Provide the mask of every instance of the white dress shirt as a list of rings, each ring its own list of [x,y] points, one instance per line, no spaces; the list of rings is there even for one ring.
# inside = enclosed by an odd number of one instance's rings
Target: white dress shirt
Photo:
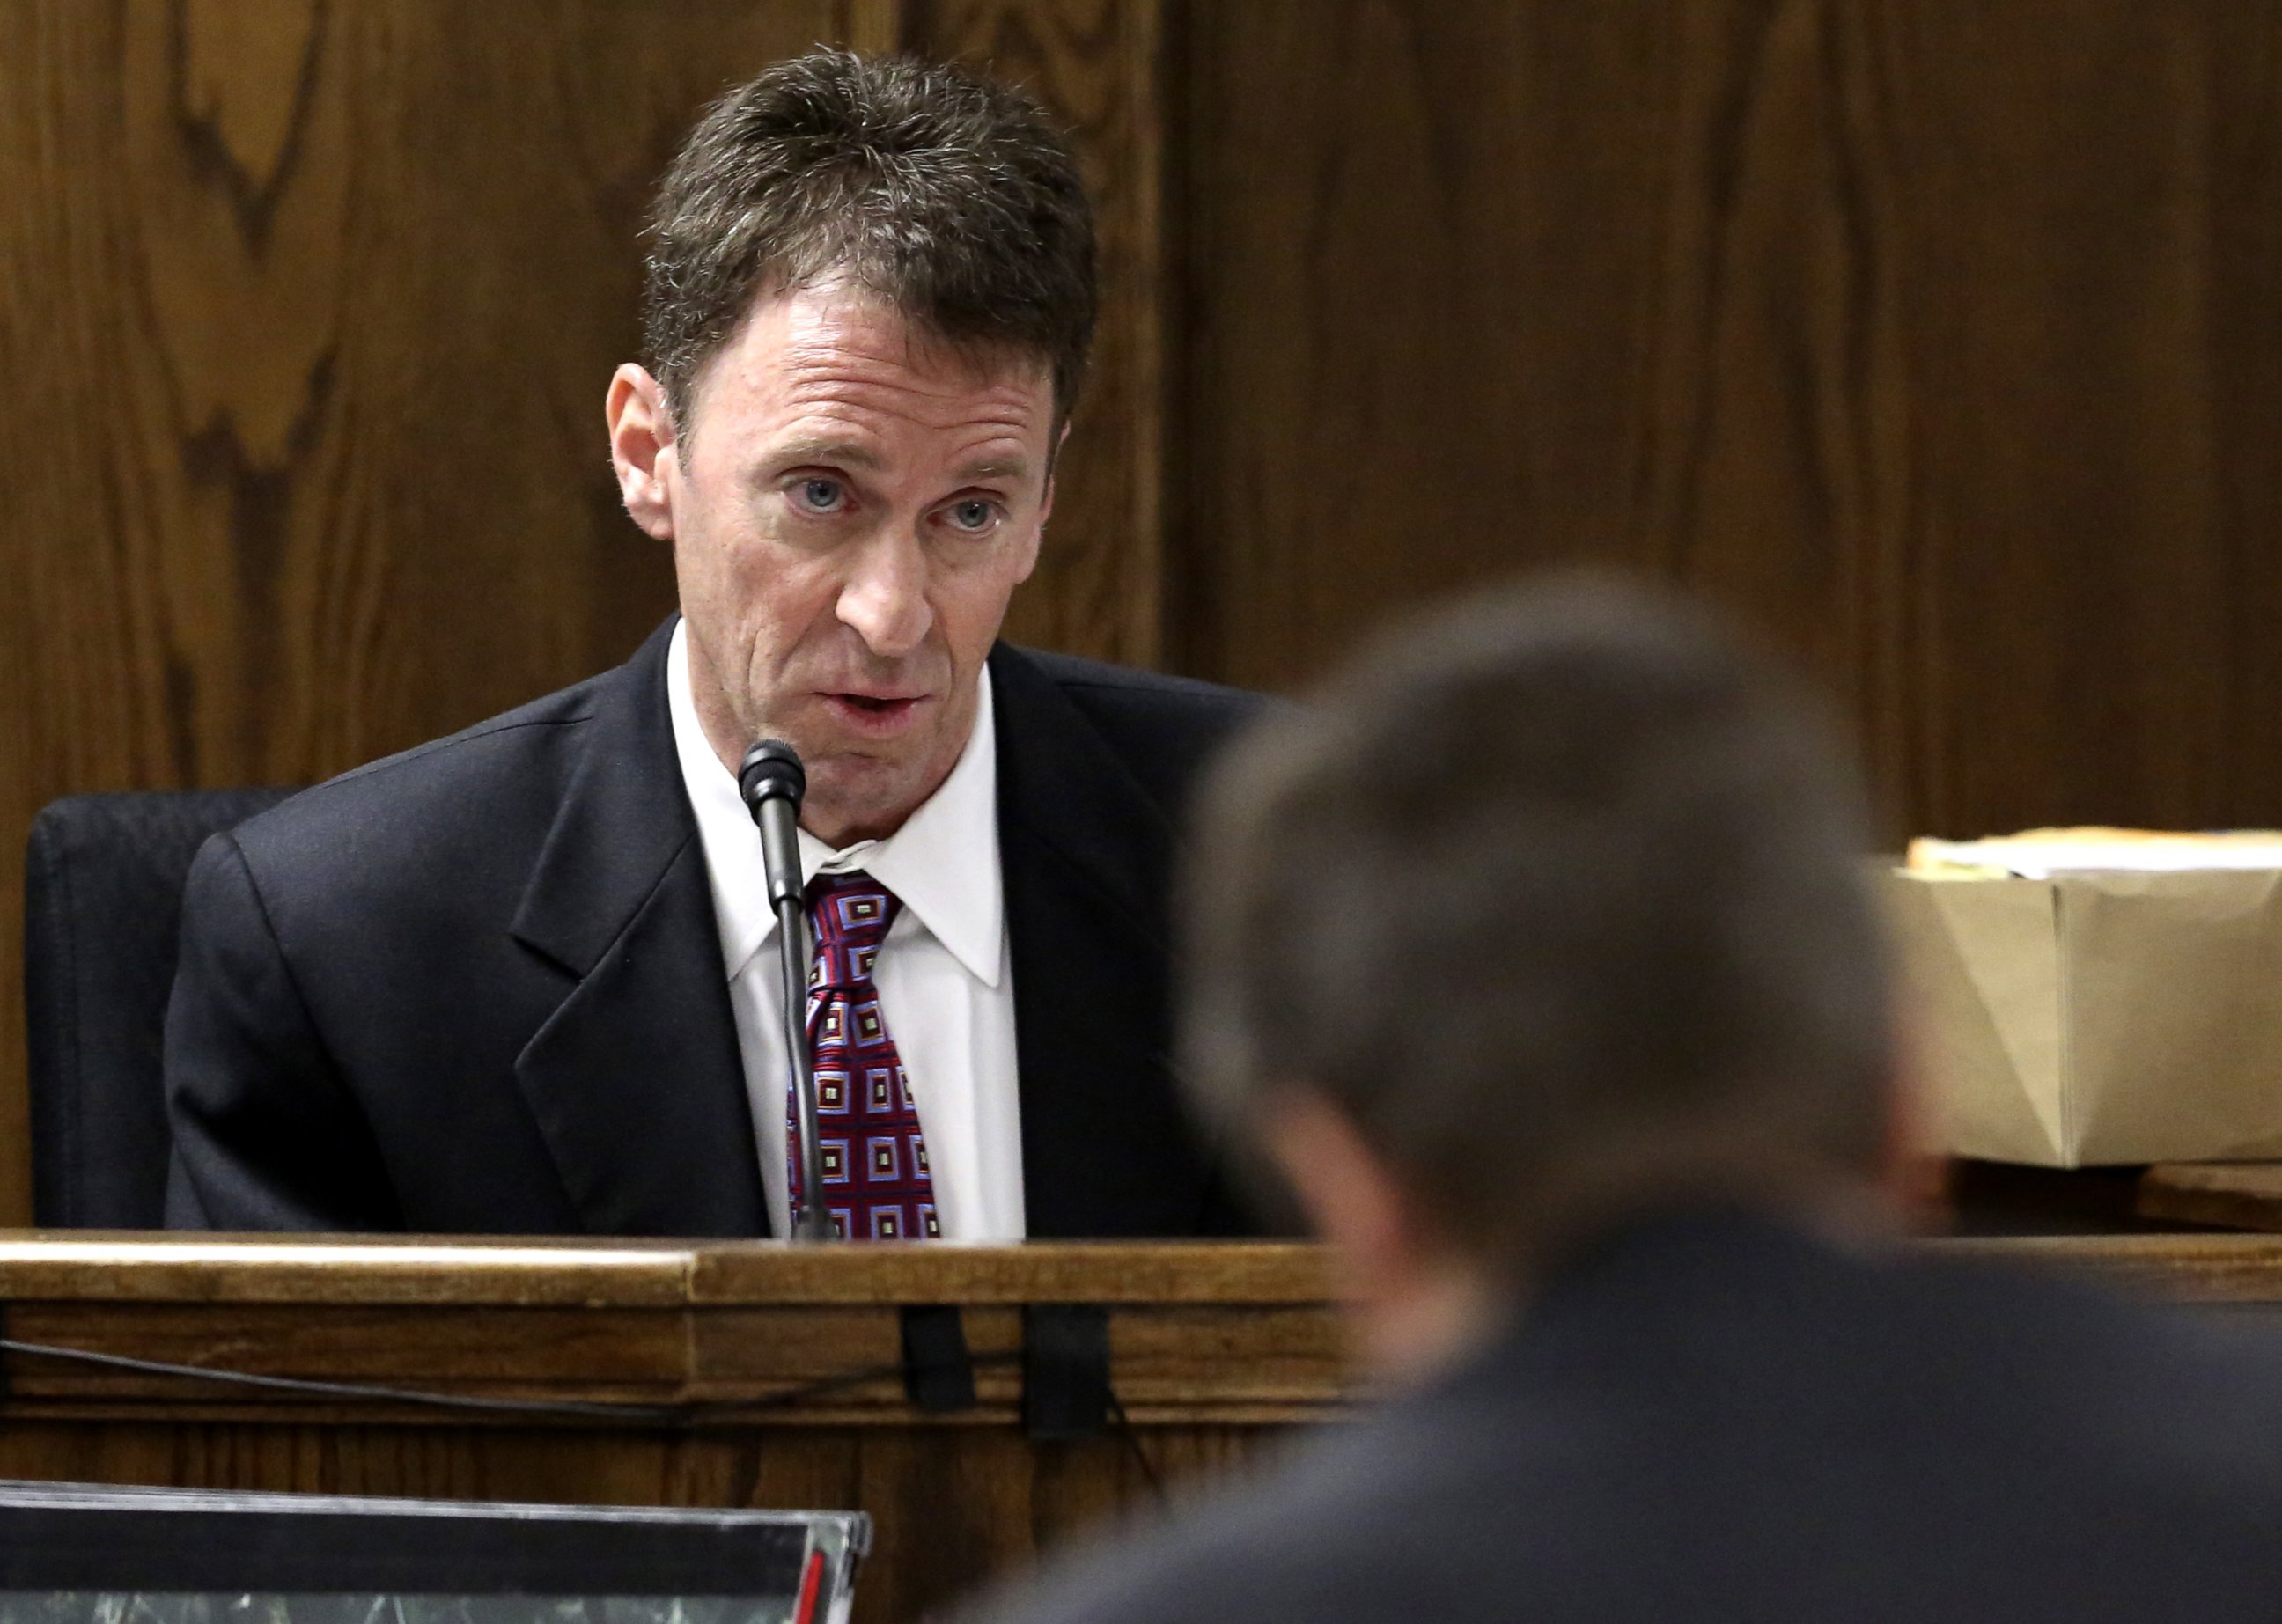
[[[904,1064],[925,1135],[942,1236],[955,1240],[1019,1240],[1026,1233],[1015,1024],[997,835],[992,683],[982,672],[973,732],[948,779],[891,835],[834,852],[803,828],[798,837],[804,881],[818,874],[864,870],[902,901],[873,968],[882,1014]],[[788,1086],[774,917],[768,904],[758,833],[730,771],[715,754],[695,710],[685,624],[676,624],[668,654],[668,699],[676,749],[706,859],[769,1210],[778,1235],[789,1233],[786,1125]]]

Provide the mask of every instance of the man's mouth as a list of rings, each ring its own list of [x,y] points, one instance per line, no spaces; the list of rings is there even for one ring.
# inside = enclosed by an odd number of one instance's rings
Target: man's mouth
[[[903,731],[925,702],[927,696],[847,692],[827,692],[823,697],[845,724],[864,734],[874,737],[886,737]]]

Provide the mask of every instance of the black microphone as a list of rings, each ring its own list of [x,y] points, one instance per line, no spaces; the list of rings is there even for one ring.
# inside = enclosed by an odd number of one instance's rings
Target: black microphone
[[[738,776],[740,793],[760,831],[771,907],[779,908],[788,900],[799,904],[803,900],[796,834],[798,816],[805,790],[805,771],[795,748],[782,740],[765,739],[753,745],[744,756]]]
[[[765,738],[748,749],[738,773],[739,790],[760,832],[767,891],[779,926],[783,1025],[799,1142],[797,1148],[805,1199],[793,1221],[793,1240],[829,1241],[836,1236],[823,1202],[823,1179],[817,1097],[806,1037],[805,1006],[809,957],[803,879],[796,832],[806,777],[797,752],[785,741]]]

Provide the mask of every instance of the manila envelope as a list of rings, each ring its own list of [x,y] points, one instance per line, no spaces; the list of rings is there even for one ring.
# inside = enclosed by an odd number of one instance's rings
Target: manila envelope
[[[2212,870],[2163,873],[2086,870],[2042,879],[1931,878],[1892,869],[1880,878],[1910,1001],[1925,1030],[1921,1049],[1944,1149],[1955,1156],[2053,1167],[2282,1156],[2282,870]]]

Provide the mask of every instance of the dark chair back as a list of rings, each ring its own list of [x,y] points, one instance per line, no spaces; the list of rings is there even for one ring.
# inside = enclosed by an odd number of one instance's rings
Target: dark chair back
[[[264,788],[82,795],[54,801],[37,815],[27,846],[25,955],[35,1218],[43,1227],[153,1228],[161,1227],[170,1145],[162,1083],[162,1028],[177,959],[182,894],[189,867],[203,841],[282,800],[291,790]]]

